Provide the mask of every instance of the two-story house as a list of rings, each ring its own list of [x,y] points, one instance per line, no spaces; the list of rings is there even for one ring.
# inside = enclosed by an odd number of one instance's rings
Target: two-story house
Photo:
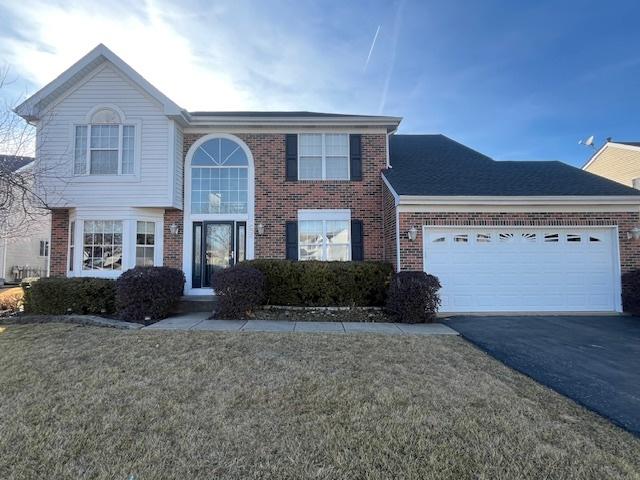
[[[136,265],[165,265],[182,269],[187,276],[186,294],[212,294],[208,277],[212,269],[254,258],[287,258],[300,261],[381,260],[391,261],[397,270],[426,270],[441,278],[444,311],[620,311],[620,272],[638,267],[640,192],[557,162],[498,162],[441,135],[396,135],[400,117],[293,112],[188,112],[178,106],[101,44],[17,108],[16,112],[37,127],[37,161],[48,202],[52,206],[51,275],[114,277]]]

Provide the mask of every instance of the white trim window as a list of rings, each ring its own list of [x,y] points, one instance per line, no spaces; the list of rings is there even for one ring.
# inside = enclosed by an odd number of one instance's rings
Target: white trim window
[[[39,256],[42,257],[48,257],[49,255],[49,241],[47,240],[40,240],[39,245]]]
[[[349,134],[298,134],[298,180],[350,180],[349,146]]]
[[[309,260],[332,261],[347,261],[351,259],[351,223],[349,210],[299,210],[298,215],[298,259],[302,261]]]
[[[239,144],[232,140],[220,137],[208,140],[199,146],[192,156],[191,165],[191,214],[246,214],[248,210],[248,162],[248,157]]]
[[[105,108],[97,111],[91,118],[91,123],[84,125],[76,125],[74,133],[74,175],[130,175],[134,173],[136,136],[135,125],[123,124],[119,114],[113,110]]]
[[[155,250],[155,222],[145,221],[136,221],[136,266],[154,266]]]
[[[83,255],[82,270],[122,270],[123,234],[123,222],[118,220],[84,220]]]

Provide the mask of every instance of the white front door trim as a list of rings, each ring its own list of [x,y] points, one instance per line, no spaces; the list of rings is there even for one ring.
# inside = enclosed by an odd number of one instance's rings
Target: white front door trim
[[[225,133],[211,133],[198,139],[189,149],[186,155],[184,167],[184,189],[183,246],[183,269],[186,278],[185,289],[185,295],[213,295],[213,290],[209,288],[193,288],[192,281],[193,229],[192,225],[194,221],[236,220],[246,222],[246,259],[254,259],[255,230],[254,226],[255,204],[255,168],[254,159],[250,150],[246,143],[236,136]],[[247,214],[191,214],[191,164],[193,155],[202,144],[210,140],[219,138],[228,139],[238,144],[244,151],[248,160],[248,171]]]

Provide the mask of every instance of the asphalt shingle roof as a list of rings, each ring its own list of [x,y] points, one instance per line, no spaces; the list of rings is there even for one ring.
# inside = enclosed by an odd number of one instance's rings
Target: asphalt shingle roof
[[[299,111],[195,111],[193,112],[188,112],[193,116],[209,116],[232,117],[261,117],[284,118],[296,118],[300,117],[317,118],[346,117],[366,117],[375,118],[378,116],[370,115],[347,114]]]
[[[447,196],[541,196],[640,195],[640,191],[620,184],[557,161],[496,161],[443,135],[391,135],[390,140],[390,161],[392,168],[384,171],[384,175],[398,195]]]
[[[0,154],[0,169],[6,171],[13,172],[23,167],[32,162],[35,158],[30,157],[7,155]]]

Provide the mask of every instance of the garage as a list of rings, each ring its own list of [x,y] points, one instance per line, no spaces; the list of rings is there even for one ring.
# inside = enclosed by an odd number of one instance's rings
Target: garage
[[[477,312],[594,311],[605,312],[620,311],[620,283],[617,228],[607,227],[566,228],[552,227],[434,227],[424,226],[423,262],[425,271],[438,277],[441,282],[442,312]]]

